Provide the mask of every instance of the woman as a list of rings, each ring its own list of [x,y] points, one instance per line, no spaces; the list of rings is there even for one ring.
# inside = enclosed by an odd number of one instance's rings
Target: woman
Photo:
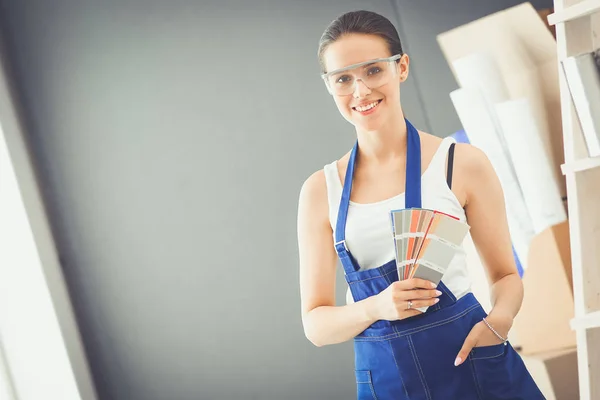
[[[473,146],[453,143],[451,138],[442,139],[416,130],[404,116],[400,100],[400,87],[409,74],[409,57],[404,53],[396,30],[389,20],[373,12],[359,11],[345,14],[333,21],[322,36],[318,52],[326,86],[343,117],[356,127],[357,143],[351,151],[308,178],[302,188],[299,201],[298,230],[303,325],[307,338],[318,347],[354,339],[358,399],[539,399],[543,397],[518,355],[506,339],[523,299],[523,287],[514,262],[506,219],[503,192],[493,169],[485,155]],[[492,308],[488,316],[471,293],[464,251],[456,255],[438,285],[421,279],[398,280],[389,215],[390,210],[413,207],[433,209],[452,215],[469,224],[472,237],[487,271],[491,287]],[[335,306],[335,272],[338,256],[342,263],[351,294],[346,305]]]

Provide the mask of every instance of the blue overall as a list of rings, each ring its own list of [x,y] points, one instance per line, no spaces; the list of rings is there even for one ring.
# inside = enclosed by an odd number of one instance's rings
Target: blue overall
[[[437,304],[429,307],[424,314],[397,321],[378,320],[354,338],[355,370],[358,400],[417,400],[524,399],[529,400],[544,399],[520,357],[509,343],[474,348],[462,364],[455,368],[454,361],[472,327],[487,315],[471,292],[458,300],[442,281],[437,287],[442,293]],[[399,277],[394,259],[379,267],[361,271],[345,242],[345,229],[358,146],[357,142],[351,152],[343,187],[335,234],[335,247],[344,269],[346,279],[355,302],[380,293]],[[419,134],[407,119],[407,148],[405,208],[421,208],[421,154]]]

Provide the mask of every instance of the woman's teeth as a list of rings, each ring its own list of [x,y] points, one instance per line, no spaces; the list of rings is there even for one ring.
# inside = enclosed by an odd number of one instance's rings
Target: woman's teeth
[[[358,106],[354,108],[358,111],[363,112],[370,110],[379,104],[379,101],[375,101],[375,102],[368,104],[364,106]]]

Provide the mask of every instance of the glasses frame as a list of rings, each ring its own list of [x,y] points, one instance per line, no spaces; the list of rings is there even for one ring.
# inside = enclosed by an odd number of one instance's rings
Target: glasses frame
[[[321,74],[321,78],[322,78],[330,94],[334,94],[332,89],[329,84],[328,79],[331,75],[336,74],[364,66],[380,62],[391,62],[399,60],[404,54],[397,54],[392,56],[384,58],[379,58],[350,65],[336,70]]]

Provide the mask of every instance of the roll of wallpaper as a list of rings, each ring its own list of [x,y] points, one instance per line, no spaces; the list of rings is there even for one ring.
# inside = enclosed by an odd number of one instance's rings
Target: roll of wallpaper
[[[549,157],[542,142],[539,131],[532,113],[529,101],[524,98],[496,104],[495,108],[510,155],[524,198],[536,234],[551,226],[565,221],[567,217],[562,201],[558,184],[553,173]]]
[[[458,131],[451,135],[456,141],[458,143],[463,143],[470,144],[470,141],[464,129]],[[523,267],[515,250],[513,245],[512,247],[513,257],[515,261],[519,275],[519,276],[523,277]],[[479,260],[479,264],[481,264]]]
[[[487,102],[480,90],[476,88],[462,88],[451,92],[450,96],[462,124],[472,144],[482,150],[488,157],[501,183],[504,192],[506,209],[509,229],[514,248],[524,270],[527,269],[528,252],[529,244],[534,235],[533,225],[525,203],[524,197],[512,165],[509,154],[502,142],[502,133],[493,109],[489,107]]]
[[[453,67],[460,87],[465,88],[479,88],[489,103],[493,104],[509,100],[509,93],[497,65],[490,54],[480,52],[478,53],[473,53],[452,62]]]
[[[600,156],[600,74],[598,70],[597,58],[600,58],[600,48],[592,52],[590,52],[566,58],[561,62],[572,99],[590,157]]]

